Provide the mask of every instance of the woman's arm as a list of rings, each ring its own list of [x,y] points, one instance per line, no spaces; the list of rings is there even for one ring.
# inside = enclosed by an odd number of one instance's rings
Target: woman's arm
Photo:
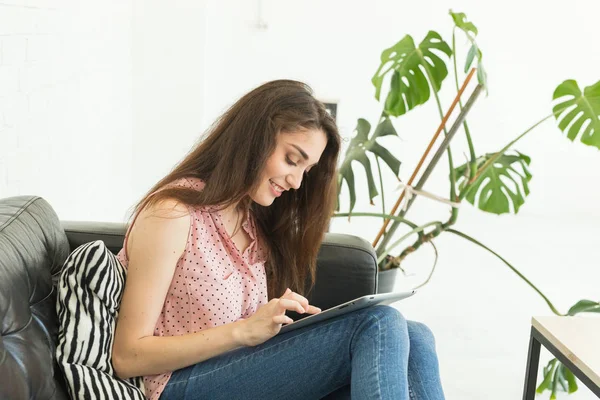
[[[167,200],[142,211],[136,220],[127,240],[128,270],[125,287],[116,328],[112,360],[117,376],[124,378],[136,376],[159,374],[185,367],[218,355],[242,345],[239,329],[241,324],[236,322],[214,328],[206,329],[194,334],[161,337],[153,336],[155,325],[161,312],[178,261],[185,249],[190,227],[190,215],[186,207],[173,200]]]

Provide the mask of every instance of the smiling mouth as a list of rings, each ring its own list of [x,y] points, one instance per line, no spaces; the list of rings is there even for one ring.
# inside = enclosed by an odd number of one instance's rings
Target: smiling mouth
[[[286,190],[282,187],[278,185],[271,180],[269,180],[270,183],[272,188],[279,194],[280,194]]]

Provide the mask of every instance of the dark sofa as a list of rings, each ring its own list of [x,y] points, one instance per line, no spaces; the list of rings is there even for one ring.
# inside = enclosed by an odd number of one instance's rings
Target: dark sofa
[[[122,247],[125,224],[89,222],[61,222],[52,208],[44,199],[34,196],[18,196],[0,200],[0,400],[43,399],[69,399],[61,373],[54,359],[54,352],[57,341],[56,292],[56,281],[65,260],[71,251],[81,244],[100,239],[115,253]],[[317,280],[314,290],[307,296],[312,303],[324,309],[363,295],[376,293],[377,273],[375,254],[370,244],[364,240],[350,235],[328,233],[319,252]],[[327,399],[349,399],[348,387],[328,395]]]

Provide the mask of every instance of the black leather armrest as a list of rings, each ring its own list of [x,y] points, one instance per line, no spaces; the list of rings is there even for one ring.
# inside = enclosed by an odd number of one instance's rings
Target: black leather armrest
[[[377,265],[375,252],[370,243],[363,239],[352,235],[333,233],[327,233],[320,249],[317,261],[318,265],[315,287],[313,291],[307,295],[311,303],[321,308],[326,309],[361,296],[377,293]]]
[[[327,233],[318,254],[318,265],[315,288],[306,296],[311,303],[321,308],[326,309],[361,296],[376,293],[377,285],[377,269],[376,256],[371,244],[361,238],[345,234],[333,233]],[[71,251],[82,244],[97,240],[103,240],[109,249],[116,254],[122,248],[126,227],[125,223],[82,222],[64,221],[61,223],[67,235],[71,249]]]

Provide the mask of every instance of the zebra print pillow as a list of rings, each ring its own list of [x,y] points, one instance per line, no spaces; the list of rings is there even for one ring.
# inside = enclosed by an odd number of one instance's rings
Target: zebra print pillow
[[[99,240],[79,246],[69,255],[63,267],[58,285],[57,310],[59,322],[58,343],[56,353],[57,360],[64,374],[70,394],[73,399],[124,399],[141,400],[145,399],[142,377],[122,380],[115,376],[111,360],[114,330],[120,302],[124,288],[126,271],[113,253],[108,250],[103,242]]]

